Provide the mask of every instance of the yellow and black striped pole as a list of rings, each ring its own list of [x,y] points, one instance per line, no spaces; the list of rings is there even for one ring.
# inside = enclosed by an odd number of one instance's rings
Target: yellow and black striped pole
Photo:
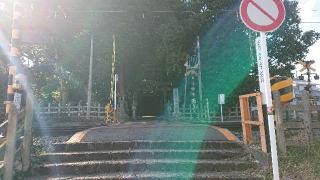
[[[116,100],[117,96],[116,91],[116,80],[117,82],[116,75],[116,42],[115,35],[113,35],[113,50],[112,61],[111,80],[111,87],[109,101],[105,109],[106,111],[106,124],[111,123],[116,123],[118,122],[117,117],[117,107]]]
[[[279,91],[280,95],[280,101],[281,103],[286,104],[290,102],[294,99],[293,85],[293,81],[291,78],[285,77],[273,77],[269,80],[271,80],[271,86],[272,92],[277,91]]]
[[[14,1],[13,8],[12,29],[11,41],[10,56],[10,63],[8,66],[8,84],[7,89],[6,110],[6,117],[8,117],[8,113],[10,112],[10,105],[14,100],[14,90],[13,86],[14,80],[15,74],[16,76],[17,68],[16,66],[18,62],[19,64],[20,46],[20,42],[21,15],[21,11],[22,9],[20,3],[16,1]]]

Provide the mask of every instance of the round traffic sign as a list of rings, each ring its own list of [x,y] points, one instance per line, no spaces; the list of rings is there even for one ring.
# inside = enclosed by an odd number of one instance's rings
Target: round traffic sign
[[[282,1],[283,0],[242,0],[240,7],[240,12],[241,18],[245,25],[249,28],[255,31],[262,32],[270,32],[274,31],[281,26],[285,18],[285,7]]]

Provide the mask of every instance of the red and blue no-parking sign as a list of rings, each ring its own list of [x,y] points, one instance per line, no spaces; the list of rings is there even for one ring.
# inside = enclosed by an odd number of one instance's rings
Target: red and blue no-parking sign
[[[248,28],[249,28],[255,31],[262,32],[270,32],[274,31],[281,26],[285,18],[285,7],[282,1],[280,0],[243,0],[240,7],[240,13],[242,20]]]

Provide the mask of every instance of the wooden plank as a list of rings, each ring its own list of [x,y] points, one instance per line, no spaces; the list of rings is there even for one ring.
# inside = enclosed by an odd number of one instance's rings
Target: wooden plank
[[[320,111],[320,106],[310,106],[310,110],[313,111]]]
[[[302,99],[304,107],[304,113],[303,117],[305,128],[305,134],[307,141],[308,144],[312,142],[313,137],[312,136],[311,122],[310,105],[310,100],[309,102],[310,95],[308,91],[304,91],[302,95]]]
[[[282,107],[286,110],[291,111],[303,111],[304,109],[303,105],[289,105]]]
[[[243,140],[245,144],[249,144],[247,142],[247,136],[246,132],[245,119],[246,118],[244,108],[245,108],[244,99],[246,98],[239,97],[240,106],[241,116],[242,127],[243,135]]]
[[[261,148],[263,152],[267,153],[267,148],[266,135],[265,130],[264,119],[262,105],[262,97],[260,93],[256,98],[257,104],[258,113],[258,117],[260,124],[259,128],[260,134],[260,140]]]
[[[251,116],[250,109],[249,98],[245,98],[245,102],[244,100],[245,106],[246,108],[244,109],[246,116],[245,121],[247,122],[251,121]],[[244,125],[246,126],[247,140],[249,144],[252,144],[253,142],[252,125],[248,124]]]
[[[283,124],[285,130],[286,129],[303,129],[304,127],[303,123],[301,122],[286,122]]]
[[[17,120],[17,111],[15,105],[14,106],[11,102],[9,105],[9,110],[10,108],[8,119],[7,137],[7,142],[5,151],[4,164],[4,180],[11,180],[13,179],[14,169],[14,161],[16,149],[16,138]]]
[[[253,94],[249,94],[238,96],[241,98],[246,98],[255,97],[261,94],[262,93],[251,93]]]
[[[284,124],[284,128],[287,129],[303,129],[304,127],[304,126],[303,122],[285,122]],[[315,129],[320,129],[320,122],[312,122],[311,125],[312,128]]]
[[[245,124],[253,125],[258,126],[262,125],[261,124],[261,122],[257,121],[245,121]]]
[[[280,98],[280,94],[279,91],[277,91],[273,93],[274,100],[275,104],[275,115],[276,125],[277,139],[277,143],[280,151],[284,154],[286,154],[287,153],[286,148],[285,134],[283,124],[283,120],[282,118],[283,112]]]
[[[246,97],[239,97],[240,101],[241,113],[241,117],[243,133],[243,139],[245,144],[251,144],[252,142],[252,132],[251,125],[245,124],[250,121],[251,117],[250,116],[249,103],[249,99]]]
[[[32,97],[29,95],[26,100],[26,113],[24,121],[24,135],[22,147],[22,170],[25,172],[27,172],[30,168],[31,147],[32,145],[32,128],[33,112],[33,108]]]
[[[305,144],[300,143],[302,142],[298,142],[295,140],[290,140],[286,141],[286,146],[289,147],[296,147],[304,145],[307,145]]]

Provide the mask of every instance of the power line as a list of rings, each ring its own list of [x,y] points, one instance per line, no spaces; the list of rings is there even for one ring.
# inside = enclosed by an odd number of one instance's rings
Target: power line
[[[305,24],[320,24],[320,21],[308,21],[304,22],[300,22],[300,23]]]
[[[68,9],[64,9],[64,11],[71,13],[128,13],[131,11],[125,10],[76,10]],[[140,11],[143,13],[188,13],[197,14],[193,11],[182,11],[166,10],[158,10],[154,11]]]

